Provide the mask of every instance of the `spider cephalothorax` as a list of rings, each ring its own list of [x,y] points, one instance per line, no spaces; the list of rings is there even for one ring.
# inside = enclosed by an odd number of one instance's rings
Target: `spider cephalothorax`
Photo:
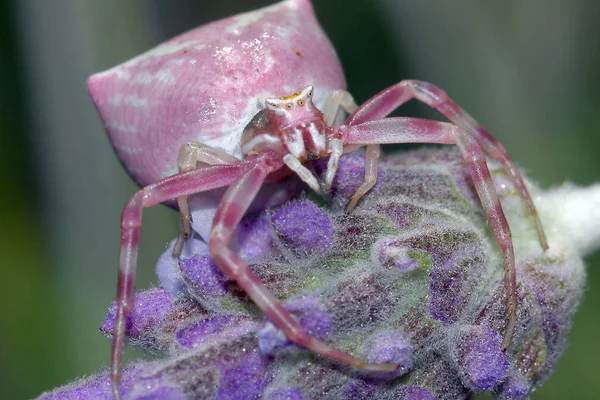
[[[323,113],[315,106],[312,100],[314,90],[312,86],[307,86],[302,90],[285,97],[265,99],[265,109],[259,112],[246,129],[243,136],[242,152],[247,155],[254,154],[267,147],[273,148],[280,152],[288,153],[295,158],[302,162],[322,157],[328,153],[328,142],[324,132],[326,126]]]

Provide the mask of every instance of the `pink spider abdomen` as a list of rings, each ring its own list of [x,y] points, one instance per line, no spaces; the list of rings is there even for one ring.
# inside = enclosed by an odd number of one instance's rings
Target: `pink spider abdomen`
[[[263,106],[266,98],[291,93],[310,84],[315,87],[316,103],[320,104],[329,91],[346,88],[344,75],[335,51],[316,19],[309,0],[287,0],[272,6],[210,23],[176,37],[135,58],[104,72],[93,75],[88,81],[88,90],[105,126],[116,153],[131,176],[139,185],[143,186],[177,173],[177,154],[183,144],[194,141],[222,149],[239,158],[243,156],[240,147],[241,135],[246,125]]]

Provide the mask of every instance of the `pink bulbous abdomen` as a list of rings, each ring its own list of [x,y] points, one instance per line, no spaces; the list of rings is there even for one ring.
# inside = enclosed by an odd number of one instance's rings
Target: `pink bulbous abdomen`
[[[309,85],[315,86],[315,98],[318,104],[332,90],[346,88],[343,72],[334,49],[316,20],[308,0],[288,0],[270,7],[207,24],[183,34],[123,64],[91,77],[88,82],[88,89],[107,131],[116,153],[125,167],[138,184],[145,185],[177,173],[177,156],[181,145],[191,141],[205,143],[241,158],[240,139],[245,126],[264,105],[265,98],[287,95]]]

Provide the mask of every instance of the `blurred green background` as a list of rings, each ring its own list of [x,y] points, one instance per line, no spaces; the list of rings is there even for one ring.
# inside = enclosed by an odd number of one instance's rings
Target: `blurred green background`
[[[200,24],[273,2],[266,1],[226,0],[215,2],[194,0],[160,1],[3,0],[0,4],[0,266],[3,274],[0,295],[0,398],[22,400],[108,366],[110,344],[97,330],[115,293],[120,209],[135,188],[115,158],[84,87],[87,76],[121,62],[174,35]],[[585,186],[600,179],[600,31],[596,27],[600,4],[597,0],[538,0],[490,2],[475,0],[314,0],[317,15],[337,49],[345,67],[349,88],[359,102],[389,85],[407,77],[428,80],[441,86],[500,140],[520,166],[543,186],[559,185],[566,179]],[[595,375],[600,361],[600,253],[588,258],[588,291],[576,316],[569,346],[551,379],[533,395],[534,399],[593,399],[600,393],[600,379]],[[162,206],[146,211],[137,284],[140,289],[153,284],[153,263],[176,232],[176,214]],[[436,116],[422,106],[412,104],[402,109],[403,114]],[[139,355],[129,349],[129,358]]]

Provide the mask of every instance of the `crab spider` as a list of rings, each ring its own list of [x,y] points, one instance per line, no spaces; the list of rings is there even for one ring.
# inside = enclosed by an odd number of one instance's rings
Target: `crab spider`
[[[223,187],[228,187],[217,209],[208,241],[210,255],[222,271],[239,285],[291,341],[337,361],[367,370],[390,371],[397,367],[390,364],[369,364],[305,333],[296,319],[291,316],[249,268],[245,261],[229,247],[231,236],[263,183],[286,167],[295,173],[313,190],[319,193],[329,188],[335,176],[339,158],[343,153],[367,145],[365,180],[352,197],[347,207],[348,212],[376,182],[380,143],[428,143],[457,145],[467,164],[486,216],[503,256],[507,297],[507,322],[502,347],[508,349],[515,328],[517,307],[515,262],[511,234],[488,169],[484,151],[499,161],[510,176],[536,225],[541,246],[547,250],[547,242],[537,212],[521,176],[502,146],[440,89],[426,82],[407,80],[387,88],[357,108],[349,94],[341,89],[330,94],[322,112],[313,103],[313,86],[308,86],[296,93],[283,97],[265,99],[265,106],[244,129],[241,146],[244,157],[239,160],[224,152],[201,143],[190,143],[183,146],[179,156],[180,173],[146,186],[131,197],[123,211],[116,319],[112,347],[111,375],[114,393],[117,398],[121,355],[125,337],[126,320],[132,306],[137,255],[143,208],[177,198],[180,207],[182,227],[175,253],[179,253],[184,238],[190,234],[190,213],[187,200],[190,195]],[[437,110],[453,123],[413,118],[386,118],[394,110],[412,97]],[[329,156],[323,185],[304,165],[309,160]],[[331,125],[340,107],[351,113],[344,125]]]

